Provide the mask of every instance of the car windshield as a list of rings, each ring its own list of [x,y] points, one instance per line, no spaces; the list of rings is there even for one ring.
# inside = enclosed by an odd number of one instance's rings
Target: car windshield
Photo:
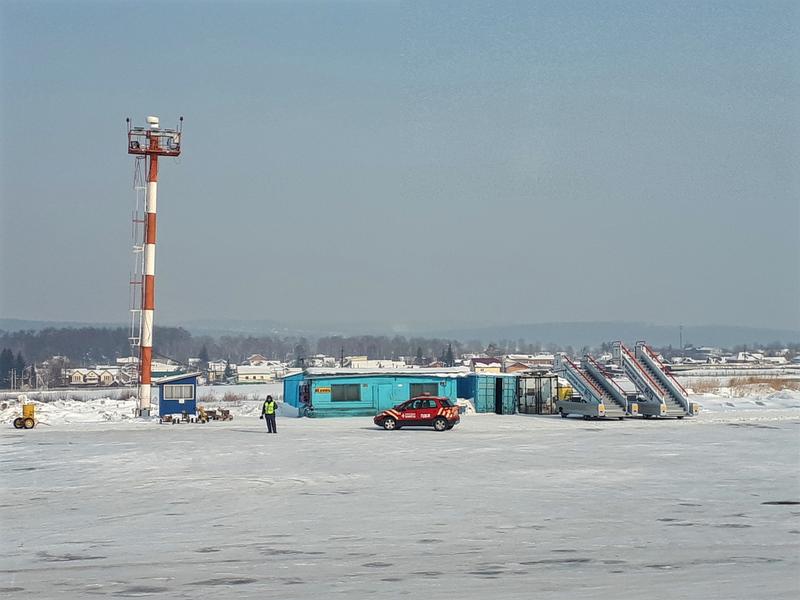
[[[444,398],[443,397],[440,401],[440,402],[443,407],[447,407],[452,406],[452,405],[448,399]]]

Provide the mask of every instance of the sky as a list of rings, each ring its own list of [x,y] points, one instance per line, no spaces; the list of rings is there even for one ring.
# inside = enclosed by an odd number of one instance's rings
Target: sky
[[[721,324],[800,329],[800,4],[789,2],[163,2],[0,2],[0,317],[40,320],[122,322],[128,319],[133,160],[126,152],[125,117],[140,125],[153,113],[166,127],[185,117],[181,158],[161,161],[156,262],[156,323],[177,323],[194,319],[251,319],[301,322],[473,325],[575,321],[633,321],[688,325]]]

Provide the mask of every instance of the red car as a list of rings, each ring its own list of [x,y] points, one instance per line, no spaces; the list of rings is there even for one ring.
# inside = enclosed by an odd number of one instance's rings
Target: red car
[[[422,396],[413,398],[408,401],[393,408],[384,411],[375,416],[374,423],[388,430],[399,429],[404,426],[432,426],[437,432],[452,429],[460,420],[458,407],[453,405],[447,397]]]

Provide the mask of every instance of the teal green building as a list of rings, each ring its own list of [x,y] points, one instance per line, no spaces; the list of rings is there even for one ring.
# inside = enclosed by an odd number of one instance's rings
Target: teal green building
[[[458,397],[458,381],[472,375],[466,367],[449,368],[360,369],[330,368],[309,368],[300,373],[284,378],[284,401],[300,410],[303,415],[318,417],[351,416],[372,416],[386,409],[391,408],[414,397],[426,394],[447,397],[454,403]]]

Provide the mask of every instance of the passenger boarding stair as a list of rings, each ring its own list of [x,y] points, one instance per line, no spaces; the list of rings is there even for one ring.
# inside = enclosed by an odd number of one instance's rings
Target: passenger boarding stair
[[[699,406],[689,400],[688,393],[684,387],[671,375],[656,353],[643,342],[637,342],[635,349],[635,358],[660,385],[665,392],[665,400],[668,406],[668,411],[682,410],[687,415],[695,415],[699,410]]]
[[[639,404],[639,412],[645,416],[672,416],[680,418],[696,413],[696,405],[689,402],[687,393],[668,373],[652,351],[642,341],[636,344],[636,354],[632,353],[623,343],[618,341],[613,343],[613,354],[625,373],[642,395],[643,399]]]
[[[635,415],[638,411],[638,405],[634,402],[629,402],[628,395],[605,369],[593,358],[588,354],[583,357],[581,364],[582,370],[587,377],[593,380],[593,382],[607,394],[608,400],[606,403],[607,411],[609,403],[613,403],[617,406],[621,408],[626,415]]]
[[[563,376],[580,395],[581,400],[560,400],[555,403],[563,417],[569,414],[578,414],[587,417],[608,417],[621,419],[626,416],[625,408],[619,405],[611,394],[602,387],[592,375],[577,365],[565,355],[556,355],[554,369],[559,375]]]

